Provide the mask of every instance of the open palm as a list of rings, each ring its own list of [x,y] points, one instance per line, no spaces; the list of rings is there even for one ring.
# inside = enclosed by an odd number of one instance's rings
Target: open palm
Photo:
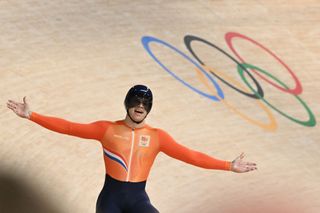
[[[242,154],[236,158],[236,159],[232,161],[231,171],[238,173],[242,173],[252,171],[257,169],[257,168],[256,164],[251,162],[247,162],[243,161],[244,156],[245,157],[244,153],[240,153]]]
[[[26,97],[23,98],[23,103],[20,103],[12,100],[8,100],[7,105],[7,107],[13,111],[16,114],[20,117],[25,118],[30,118],[30,111],[29,106],[26,101]]]

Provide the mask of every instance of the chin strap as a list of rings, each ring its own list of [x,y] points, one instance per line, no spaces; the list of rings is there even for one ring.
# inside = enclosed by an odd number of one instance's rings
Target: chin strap
[[[127,114],[131,120],[132,121],[137,124],[139,124],[143,122],[147,116],[147,114],[144,118],[143,120],[142,118],[142,120],[138,122],[133,119],[130,115],[128,110],[127,109]]]

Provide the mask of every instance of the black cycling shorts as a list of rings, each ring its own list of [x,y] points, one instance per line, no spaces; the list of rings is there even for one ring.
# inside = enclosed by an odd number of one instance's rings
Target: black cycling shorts
[[[153,207],[145,190],[146,181],[142,182],[125,182],[119,181],[107,175],[106,176],[105,183],[103,188],[98,198],[96,206],[96,213],[160,213],[155,207]]]

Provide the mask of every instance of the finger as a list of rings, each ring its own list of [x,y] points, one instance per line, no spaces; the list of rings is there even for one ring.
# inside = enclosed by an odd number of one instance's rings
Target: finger
[[[242,172],[247,172],[252,171],[258,169],[254,166],[247,166],[243,165],[239,167],[239,170]]]
[[[14,105],[14,103],[10,101],[8,101],[7,103],[8,107],[10,104],[10,106]]]
[[[23,100],[24,104],[26,104],[27,106],[26,96],[24,96]]]
[[[245,162],[246,165],[251,166],[256,166],[258,164],[251,162]]]
[[[13,112],[17,113],[17,108],[10,106],[7,107],[13,111]]]
[[[243,159],[245,156],[246,155],[242,152],[240,156],[240,159]]]
[[[12,110],[14,109],[14,107],[8,104],[7,107]]]
[[[243,152],[237,157],[237,160],[242,160],[245,156]]]
[[[12,100],[8,100],[8,102],[13,104],[17,104],[17,102]]]
[[[11,103],[7,103],[7,106],[10,108],[16,108],[17,107],[16,104]]]
[[[243,169],[243,172],[248,172],[252,169],[246,167],[246,168]]]
[[[247,167],[248,171],[252,171],[257,170],[257,167],[248,167],[248,169]]]
[[[246,166],[246,168],[253,169],[258,168],[255,166]]]
[[[244,157],[244,153],[243,152],[237,157],[236,157],[235,161],[236,161],[243,158]]]
[[[248,172],[253,171],[258,169],[256,168],[250,168],[249,167]]]

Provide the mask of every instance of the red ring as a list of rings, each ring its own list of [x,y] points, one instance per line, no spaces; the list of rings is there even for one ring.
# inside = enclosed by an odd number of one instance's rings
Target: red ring
[[[265,77],[255,70],[252,70],[254,73],[267,82],[282,91],[292,94],[297,95],[301,94],[303,90],[300,82],[296,75],[293,72],[280,58],[268,49],[261,44],[250,38],[244,35],[237,33],[233,32],[229,32],[225,34],[225,39],[228,46],[241,62],[246,63],[240,56],[236,51],[232,43],[232,38],[237,37],[247,40],[256,45],[267,52],[272,56],[281,64],[286,68],[291,75],[296,85],[297,86],[293,89],[287,89],[280,86],[269,80]]]

